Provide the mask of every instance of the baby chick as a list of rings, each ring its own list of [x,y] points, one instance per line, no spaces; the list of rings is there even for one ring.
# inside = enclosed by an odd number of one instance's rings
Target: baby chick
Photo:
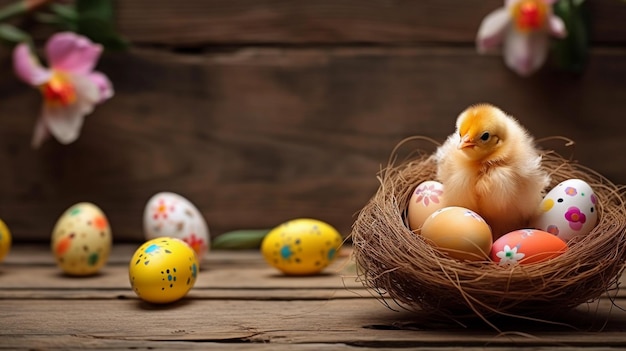
[[[466,207],[480,214],[491,227],[494,239],[514,230],[524,228],[542,200],[543,191],[550,181],[548,174],[541,169],[541,157],[530,135],[515,119],[493,105],[479,104],[468,108],[459,115],[456,122],[456,132],[449,136],[443,145],[439,147],[434,156],[437,162],[437,178],[444,186],[444,205]]]

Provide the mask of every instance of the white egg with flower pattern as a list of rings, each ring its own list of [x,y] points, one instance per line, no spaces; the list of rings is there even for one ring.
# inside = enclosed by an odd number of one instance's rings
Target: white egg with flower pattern
[[[598,218],[598,199],[590,185],[585,181],[578,179],[569,179],[560,183],[548,192],[542,201],[537,215],[531,222],[531,227],[545,231],[554,235],[567,242],[574,238],[586,235],[596,226]]]
[[[188,200],[182,196],[171,192],[160,192],[151,197],[146,204],[144,211],[144,231],[146,239],[153,239],[161,237],[168,237],[177,238],[187,243],[195,252],[199,261],[201,261],[209,250],[210,242],[209,230],[206,221],[198,209]]]

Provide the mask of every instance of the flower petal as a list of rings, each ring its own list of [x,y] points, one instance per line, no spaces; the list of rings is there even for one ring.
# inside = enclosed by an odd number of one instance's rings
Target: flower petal
[[[521,76],[527,76],[535,72],[542,66],[546,59],[548,51],[548,38],[545,33],[537,32],[526,34],[515,31],[508,31],[507,37],[504,42],[504,59],[507,66]]]
[[[483,19],[478,31],[476,41],[477,49],[479,53],[483,53],[488,50],[495,47],[502,42],[502,39],[511,20],[509,11],[505,8],[501,8],[492,12]]]
[[[549,30],[552,35],[558,38],[565,38],[567,35],[567,31],[564,22],[560,17],[556,16],[552,15],[554,16],[550,16],[548,23]]]
[[[96,64],[102,51],[102,45],[92,43],[88,38],[70,32],[64,32],[53,35],[48,41],[45,48],[49,63],[52,68],[68,72],[87,74],[91,72]]]
[[[51,134],[60,142],[64,144],[68,144],[74,141],[78,138],[84,120],[84,116],[92,112],[94,106],[98,101],[100,96],[99,89],[88,77],[76,75],[70,77],[75,87],[77,96],[75,102],[68,106],[49,104],[44,105],[43,116]]]
[[[36,122],[32,140],[30,145],[35,149],[39,148],[44,141],[50,137],[50,133],[46,124],[44,118],[40,117]]]
[[[51,75],[51,71],[42,66],[37,58],[33,54],[27,44],[23,43],[17,45],[13,53],[13,62],[15,73],[20,79],[29,84],[35,86],[41,85],[50,79]]]
[[[77,94],[77,98],[82,101],[91,105],[95,105],[100,99],[100,94],[98,85],[93,82],[88,76],[78,75],[68,75],[69,79],[71,80],[75,87]]]
[[[114,95],[114,91],[111,83],[107,76],[100,72],[95,72],[89,73],[88,78],[99,88],[100,96],[98,103],[104,102],[106,100],[110,98]]]

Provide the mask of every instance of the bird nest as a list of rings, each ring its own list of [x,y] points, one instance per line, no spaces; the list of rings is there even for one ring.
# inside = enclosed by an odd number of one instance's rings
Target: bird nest
[[[546,151],[543,156],[542,166],[551,176],[550,189],[562,181],[573,178],[582,179],[591,185],[598,198],[599,219],[595,228],[586,236],[569,246],[568,251],[558,257],[539,263],[504,267],[489,261],[479,262],[463,262],[447,257],[408,228],[407,209],[414,187],[423,181],[435,179],[436,165],[426,152],[419,152],[396,166],[392,161],[379,175],[380,186],[376,193],[360,212],[353,226],[351,235],[359,280],[377,293],[383,301],[393,300],[407,309],[438,313],[454,317],[477,315],[486,320],[487,316],[499,315],[528,317],[559,312],[616,292],[626,257],[626,214],[624,190],[593,170],[564,158],[553,151]]]

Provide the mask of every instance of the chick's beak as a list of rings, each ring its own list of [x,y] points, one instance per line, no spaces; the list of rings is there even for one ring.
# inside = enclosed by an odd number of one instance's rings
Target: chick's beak
[[[470,148],[475,146],[476,145],[471,139],[469,135],[466,135],[462,137],[460,142],[458,145],[458,149]]]

